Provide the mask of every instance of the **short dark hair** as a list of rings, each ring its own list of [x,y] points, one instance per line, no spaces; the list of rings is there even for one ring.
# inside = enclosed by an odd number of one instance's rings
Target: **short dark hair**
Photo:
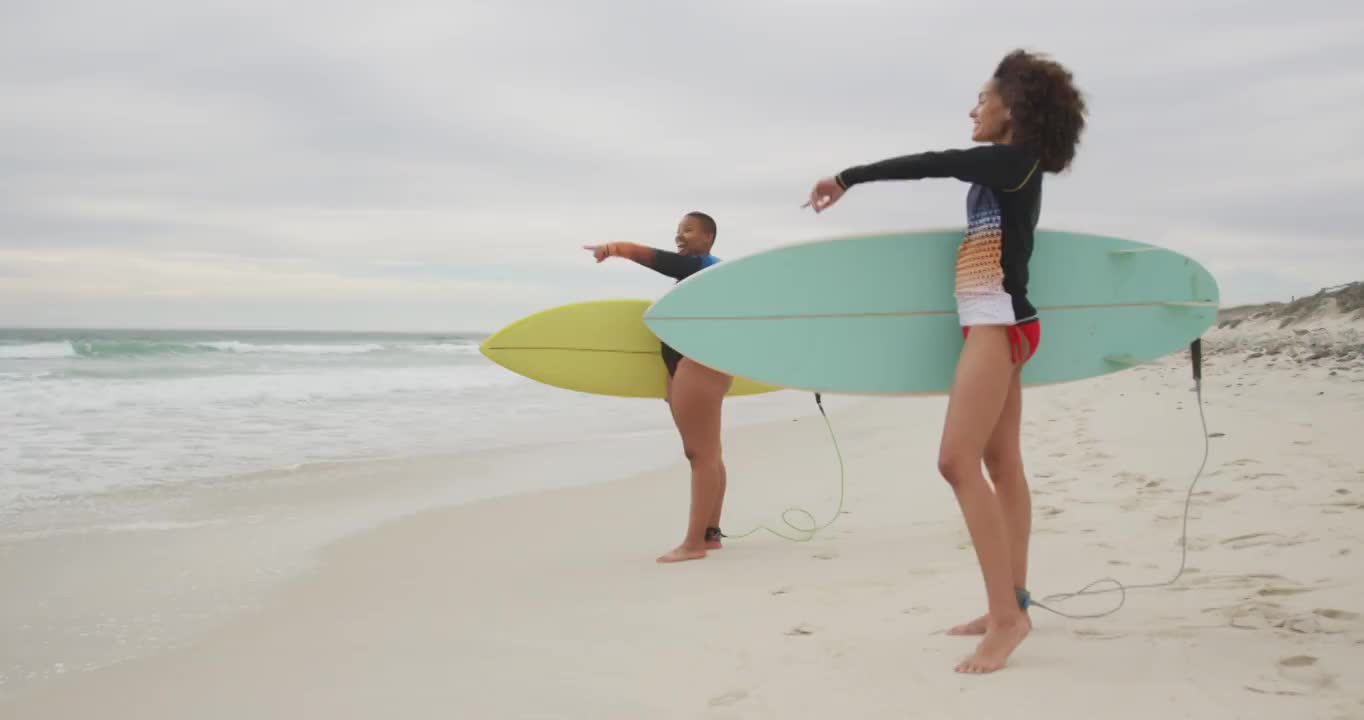
[[[993,73],[1000,93],[1011,114],[1015,142],[1037,153],[1044,170],[1057,173],[1067,168],[1074,158],[1081,133],[1085,127],[1086,102],[1081,92],[1074,84],[1071,72],[1050,58],[1019,49],[1006,54]]]
[[[717,233],[717,226],[715,220],[709,215],[700,211],[691,211],[686,214],[687,217],[692,217],[698,219],[702,224],[704,229],[714,238]]]

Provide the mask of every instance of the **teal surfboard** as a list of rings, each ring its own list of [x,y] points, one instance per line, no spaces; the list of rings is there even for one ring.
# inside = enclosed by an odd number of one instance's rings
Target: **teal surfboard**
[[[818,392],[881,395],[947,393],[963,342],[953,294],[956,259],[962,228],[862,235],[795,244],[720,263],[677,284],[645,312],[645,323],[654,334],[687,356],[707,366],[772,385]],[[1029,297],[1042,321],[1039,348],[1022,373],[1024,385],[1045,385],[1080,380],[1111,373],[1185,349],[1215,321],[1220,293],[1212,275],[1192,258],[1159,246],[1106,236],[1054,230],[1038,230],[1030,264]]]

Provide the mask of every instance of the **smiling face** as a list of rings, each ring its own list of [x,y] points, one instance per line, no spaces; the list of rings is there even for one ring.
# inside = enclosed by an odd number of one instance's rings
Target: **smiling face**
[[[675,242],[678,252],[684,255],[704,255],[709,253],[715,239],[713,233],[709,232],[701,218],[689,214],[684,216],[680,221],[677,227]]]
[[[981,88],[977,103],[969,113],[974,122],[972,140],[980,142],[1007,143],[1012,140],[1011,116],[1008,108],[999,92],[997,81],[992,79]]]

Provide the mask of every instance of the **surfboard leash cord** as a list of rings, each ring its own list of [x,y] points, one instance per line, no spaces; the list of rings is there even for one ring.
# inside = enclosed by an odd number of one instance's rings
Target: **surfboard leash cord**
[[[819,532],[833,524],[842,513],[844,504],[846,483],[846,470],[843,457],[831,422],[822,403],[821,393],[814,393],[815,401],[828,430],[838,462],[840,475],[838,504],[835,511],[828,521],[821,525],[817,524],[814,515],[801,507],[789,507],[782,512],[781,519],[791,529],[804,534],[804,537],[793,537],[763,525],[758,526],[744,533],[733,535],[723,534],[722,537],[744,538],[761,530],[765,530],[774,535],[795,542],[808,542]],[[809,521],[808,527],[801,527],[792,522],[787,516],[792,513],[802,513]]]
[[[1202,461],[1187,491],[1184,503],[1183,522],[1180,538],[1181,559],[1178,569],[1170,579],[1162,582],[1126,586],[1114,578],[1101,578],[1074,592],[1049,595],[1044,599],[1050,602],[1061,601],[1084,595],[1093,595],[1120,591],[1121,597],[1117,606],[1104,612],[1091,614],[1072,614],[1063,612],[1031,599],[1025,591],[1020,592],[1020,603],[1025,606],[1036,606],[1060,616],[1072,619],[1086,619],[1099,618],[1115,613],[1124,606],[1128,589],[1158,588],[1173,585],[1186,571],[1188,550],[1187,533],[1192,497],[1208,461],[1210,442],[1202,396],[1202,357],[1201,338],[1193,341],[1190,347],[1194,384],[1203,436],[1204,446]],[[1095,586],[1108,582],[1116,587],[1099,590],[1092,590]]]
[[[1180,579],[1187,569],[1188,547],[1188,524],[1193,495],[1206,467],[1210,452],[1210,442],[1202,393],[1202,352],[1201,338],[1193,341],[1190,346],[1194,386],[1204,444],[1201,462],[1186,492],[1180,538],[1181,557],[1178,569],[1170,579],[1161,582],[1127,585],[1112,577],[1100,578],[1073,592],[1052,594],[1043,598],[1047,602],[1059,602],[1081,596],[1120,592],[1120,600],[1114,608],[1103,612],[1088,614],[1067,613],[1032,598],[1027,591],[1019,591],[1020,604],[1025,607],[1034,606],[1068,619],[1089,619],[1100,618],[1115,613],[1125,605],[1128,590],[1158,588],[1172,585]],[[726,537],[742,538],[763,530],[793,542],[808,542],[820,531],[832,525],[843,512],[846,483],[846,469],[833,427],[822,403],[821,395],[815,392],[815,401],[829,431],[840,469],[840,490],[837,508],[828,521],[821,525],[816,524],[813,514],[803,508],[791,507],[782,512],[781,519],[790,528],[805,535],[795,538],[766,526],[760,525],[744,533]],[[787,517],[791,513],[800,513],[810,520],[807,527],[798,526]],[[1103,589],[1092,589],[1104,583],[1110,583],[1114,587]]]

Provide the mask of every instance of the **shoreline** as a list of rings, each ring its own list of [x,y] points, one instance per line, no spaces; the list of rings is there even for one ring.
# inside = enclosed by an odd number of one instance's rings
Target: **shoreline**
[[[24,591],[0,596],[0,702],[79,674],[181,648],[265,603],[274,591],[315,568],[330,545],[421,512],[619,480],[676,465],[681,456],[673,430],[651,427],[627,432],[590,431],[584,436],[506,438],[495,446],[426,454],[316,461],[213,479],[103,491],[10,516],[0,531],[0,576],[24,579]],[[727,431],[818,416],[813,403],[789,395],[726,410]],[[558,470],[550,476],[533,469],[546,463]]]

